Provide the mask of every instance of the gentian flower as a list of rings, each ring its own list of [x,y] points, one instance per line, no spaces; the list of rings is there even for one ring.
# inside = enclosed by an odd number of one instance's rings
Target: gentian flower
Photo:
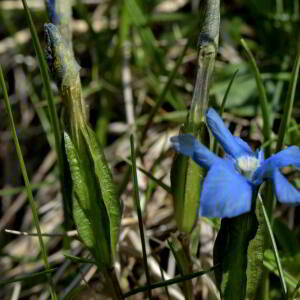
[[[208,126],[223,148],[226,154],[224,158],[219,157],[213,153],[193,136],[189,134],[185,134],[171,138],[171,142],[176,151],[182,154],[190,157],[197,163],[208,171],[203,183],[200,199],[200,215],[208,217],[234,217],[250,211],[252,203],[252,195],[265,180],[271,180],[278,200],[283,203],[292,204],[296,204],[300,203],[300,192],[280,173],[280,168],[291,165],[300,168],[300,148],[296,146],[292,146],[279,152],[264,161],[263,151],[259,151],[253,152],[249,145],[244,141],[238,137],[232,135],[214,109],[210,108],[206,113],[206,118]]]

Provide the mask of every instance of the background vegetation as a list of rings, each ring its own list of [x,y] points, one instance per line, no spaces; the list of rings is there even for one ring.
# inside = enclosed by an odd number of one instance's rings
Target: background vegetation
[[[201,1],[197,0],[132,0],[124,1],[102,0],[74,0],[72,25],[74,54],[79,65],[85,101],[89,111],[89,121],[105,151],[124,208],[116,269],[124,292],[146,284],[138,222],[133,196],[134,192],[130,170],[130,134],[134,125],[138,150],[137,165],[149,173],[138,172],[139,195],[142,209],[149,269],[152,282],[170,279],[180,273],[167,241],[177,231],[173,215],[173,204],[170,189],[170,171],[174,153],[170,148],[169,138],[179,133],[179,127],[185,120],[192,96],[197,67],[197,40],[201,25]],[[210,94],[210,105],[218,109],[234,72],[239,70],[230,91],[223,116],[232,132],[246,140],[254,149],[268,145],[275,148],[292,68],[299,45],[299,1],[249,1],[221,1],[220,44]],[[82,286],[75,299],[107,299],[105,287],[95,265],[64,256],[64,238],[62,197],[45,92],[26,17],[21,1],[1,0],[0,6],[0,63],[4,72],[17,132],[38,211],[42,232],[50,234],[45,239],[53,280],[57,293],[62,299],[70,297]],[[0,100],[0,162],[0,197],[0,299],[45,299],[50,296],[45,286],[46,276],[29,276],[44,270],[37,237],[33,235],[32,215],[3,101]],[[294,290],[300,277],[300,208],[277,204],[274,223],[274,229],[289,289]],[[219,220],[198,219],[195,231],[196,241],[193,272],[212,267],[212,249]],[[263,124],[255,78],[240,42],[241,37],[245,39],[255,57],[262,76],[268,99],[272,129],[271,141],[264,140],[262,130]],[[194,292],[197,299],[219,299],[212,272],[193,280]],[[298,87],[291,119],[285,141],[286,145],[299,145],[300,139],[300,112]],[[44,45],[44,25],[48,20],[43,1],[28,1],[40,40]],[[270,272],[270,299],[281,299],[280,284],[273,255],[266,251],[264,265]],[[181,285],[172,285],[165,289],[153,289],[153,299],[183,299]],[[75,230],[66,233],[71,237],[71,252],[74,256],[90,258],[89,253],[78,240]],[[300,179],[295,169],[286,168],[285,175],[300,189]],[[53,83],[52,88],[59,114],[62,108],[57,86]],[[158,100],[162,103],[156,110],[152,123],[144,127]],[[27,275],[27,279],[9,284],[5,280]],[[184,55],[176,73],[172,73],[184,50]],[[144,299],[141,293],[129,299]]]

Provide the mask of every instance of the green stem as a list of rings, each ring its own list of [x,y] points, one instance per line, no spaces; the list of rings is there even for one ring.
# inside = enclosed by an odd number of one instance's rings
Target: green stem
[[[190,242],[190,235],[186,233],[181,233],[181,234],[177,239],[176,237],[171,235],[171,236],[168,240],[168,244],[175,258],[177,266],[182,276],[183,275],[184,275],[192,273],[192,262],[190,256],[189,246]],[[191,280],[187,281],[183,281],[183,291],[186,299],[189,300],[193,300],[195,299],[193,293],[193,285]]]
[[[109,290],[111,295],[114,300],[123,300],[124,298],[120,287],[119,282],[116,275],[114,267],[110,269],[107,269],[103,271],[103,273],[105,277],[106,282],[108,285],[108,289],[106,290]]]
[[[194,90],[190,112],[188,121],[192,126],[195,133],[204,119],[204,114],[208,104],[208,98],[209,88],[214,67],[215,59],[217,53],[219,34],[220,12],[220,0],[207,0],[203,2],[204,19],[199,37],[198,69],[197,73],[196,82]]]

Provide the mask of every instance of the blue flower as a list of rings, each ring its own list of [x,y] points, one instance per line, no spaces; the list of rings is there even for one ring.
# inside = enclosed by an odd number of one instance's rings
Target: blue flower
[[[294,204],[300,203],[300,193],[280,172],[280,168],[290,165],[300,168],[300,147],[292,146],[276,154],[265,160],[263,151],[259,151],[253,152],[247,143],[238,137],[232,135],[225,125],[216,111],[211,108],[206,112],[206,118],[208,126],[225,151],[225,158],[218,157],[203,145],[190,134],[185,134],[171,138],[171,142],[176,151],[182,154],[190,157],[197,163],[208,171],[203,183],[200,199],[200,215],[208,217],[234,217],[250,211],[252,202],[252,193],[266,180],[271,180],[278,200],[283,203]]]

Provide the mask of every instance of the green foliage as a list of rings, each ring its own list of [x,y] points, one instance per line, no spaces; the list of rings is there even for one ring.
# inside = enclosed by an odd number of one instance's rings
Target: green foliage
[[[192,230],[197,218],[197,212],[199,207],[199,203],[201,186],[205,173],[205,170],[198,166],[193,160],[178,153],[176,156],[171,169],[171,187],[174,200],[175,220],[179,230],[186,233],[190,233]],[[202,122],[202,128],[199,130],[198,137],[205,145],[209,144],[209,137],[206,125]],[[192,132],[184,128],[183,128],[181,133],[187,133]]]
[[[215,270],[215,276],[221,295],[225,299],[256,299],[256,295],[258,287],[262,278],[263,259],[263,255],[266,244],[265,235],[265,222],[262,215],[261,206],[257,204],[256,210],[233,218],[222,218],[221,227],[214,246],[214,260],[215,264],[219,263],[222,265]]]
[[[103,152],[98,143],[93,132],[87,127],[82,129],[82,133],[86,144],[80,145],[87,148],[84,154],[89,157],[82,157],[82,150],[80,155],[66,131],[64,136],[67,155],[73,183],[73,212],[75,223],[78,229],[79,234],[84,243],[90,250],[93,254],[99,267],[103,268],[111,267],[115,259],[117,243],[119,238],[121,214],[120,209],[120,203],[116,195],[116,191],[112,179],[111,174],[106,162]]]
[[[62,17],[57,32],[46,31],[47,58],[55,57],[53,67],[60,97],[51,84],[38,37],[42,35],[43,24],[49,22],[40,1],[30,1],[31,16],[24,0],[25,12],[19,9],[17,1],[0,1],[1,38],[0,43],[1,64],[7,75],[7,83],[16,130],[31,182],[22,187],[23,180],[12,153],[8,125],[3,121],[1,129],[1,181],[6,187],[1,190],[0,229],[26,230],[28,236],[9,236],[5,233],[0,235],[1,255],[1,284],[0,298],[11,298],[20,285],[10,283],[22,282],[19,297],[47,297],[45,289],[38,290],[38,284],[48,284],[50,277],[54,278],[56,291],[60,293],[67,289],[67,298],[76,298],[77,289],[83,291],[80,297],[89,297],[99,276],[95,276],[84,289],[78,283],[79,273],[84,275],[90,264],[96,264],[102,271],[106,289],[117,290],[116,278],[111,268],[116,261],[120,262],[120,284],[126,297],[167,286],[172,298],[172,284],[179,284],[175,291],[188,297],[205,298],[206,290],[218,297],[214,279],[197,277],[211,272],[211,252],[207,253],[204,221],[214,237],[219,228],[220,219],[209,220],[197,217],[202,181],[206,173],[192,161],[176,154],[171,172],[171,186],[168,178],[172,155],[167,140],[179,130],[179,124],[186,123],[180,131],[193,133],[204,144],[209,146],[209,135],[203,120],[203,112],[208,105],[223,110],[226,101],[224,119],[231,132],[244,138],[254,148],[266,148],[267,156],[288,145],[300,145],[298,72],[299,66],[299,1],[265,0],[235,1],[221,2],[222,31],[216,63],[212,62],[216,53],[200,62],[197,58],[197,41],[201,28],[213,35],[214,45],[201,52],[208,55],[217,44],[218,16],[204,4],[215,1],[132,0],[120,1],[71,1],[57,0],[57,13]],[[232,298],[245,295],[253,298],[260,279],[263,291],[256,299],[281,299],[286,296],[285,283],[291,300],[299,297],[300,244],[299,239],[299,208],[288,208],[284,205],[274,205],[272,189],[268,195],[262,190],[262,196],[270,218],[269,233],[274,234],[273,249],[262,250],[271,247],[265,226],[255,224],[264,224],[263,211],[237,220],[223,221],[216,245],[215,255],[220,264],[215,272],[222,294]],[[34,200],[38,209],[34,214],[40,218],[42,232],[56,236],[47,238],[47,248],[51,253],[50,269],[40,272],[40,255],[32,257],[29,249],[22,250],[17,241],[33,239],[27,205],[19,201],[26,198],[26,187],[34,192],[28,194],[30,201]],[[173,258],[165,242],[175,230],[173,216],[181,235],[177,233],[176,272],[185,274],[169,280],[159,279],[153,266],[157,262],[165,273],[168,269]],[[64,231],[73,230],[75,225],[81,240],[94,258],[83,259],[87,252],[77,254],[78,243],[68,243],[73,246],[65,257],[62,273],[60,260],[62,236],[73,241]],[[137,230],[132,193],[138,202],[140,196],[143,205],[139,212],[140,230],[143,234],[144,263],[149,268],[145,272],[136,245],[132,244],[131,233]],[[55,223],[58,219],[56,200],[61,198],[61,191],[65,204],[65,226]],[[124,238],[121,242],[121,253],[118,257],[118,247],[121,222],[120,198],[125,202]],[[126,118],[127,88],[131,90],[134,121],[128,125]],[[299,188],[299,171],[288,168],[281,171]],[[130,162],[129,137],[133,132],[137,145]],[[246,57],[240,44],[241,37],[247,40]],[[58,167],[53,167],[53,149],[57,153]],[[56,228],[43,227],[45,220],[51,220]],[[28,41],[25,15],[33,38]],[[7,179],[12,177],[19,188],[12,187]],[[262,258],[266,272],[260,277]],[[123,71],[130,75],[128,82],[123,79]],[[205,271],[192,273],[200,265]],[[239,72],[234,81],[232,76],[238,68]],[[212,149],[221,155],[214,142]],[[121,292],[117,291],[116,299],[122,299]],[[56,111],[62,112],[60,124]],[[15,256],[13,250],[20,250],[20,256]],[[52,42],[56,34],[56,49]],[[203,18],[208,11],[211,18]],[[73,11],[76,15],[75,19],[69,14]],[[38,233],[38,237],[41,241],[43,233]],[[47,209],[53,214],[50,219]],[[87,105],[91,107],[89,116]]]

